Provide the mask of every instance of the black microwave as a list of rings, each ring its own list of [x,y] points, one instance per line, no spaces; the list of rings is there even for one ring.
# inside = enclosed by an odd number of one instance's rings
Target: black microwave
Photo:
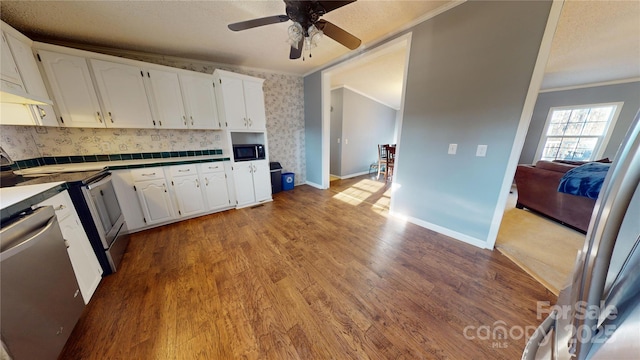
[[[260,144],[234,144],[233,147],[233,151],[234,161],[243,161],[260,160],[266,158],[265,153],[264,145]]]

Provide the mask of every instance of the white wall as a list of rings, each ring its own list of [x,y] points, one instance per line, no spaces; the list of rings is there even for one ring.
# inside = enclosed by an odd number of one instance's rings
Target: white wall
[[[338,88],[331,93],[333,111],[331,115],[331,173],[338,176],[347,177],[360,174],[368,171],[371,164],[377,161],[377,144],[393,144],[396,120],[396,110],[351,90],[347,88]],[[338,145],[339,158],[334,163],[334,145]],[[334,124],[342,128],[334,130]],[[340,138],[340,144],[337,143],[337,138]]]

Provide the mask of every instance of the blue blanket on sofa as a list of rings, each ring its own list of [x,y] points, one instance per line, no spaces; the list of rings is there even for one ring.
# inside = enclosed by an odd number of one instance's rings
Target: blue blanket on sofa
[[[561,192],[574,195],[587,197],[593,199],[597,199],[606,175],[610,167],[611,163],[603,163],[593,162],[579,166],[568,171],[561,179],[559,184],[558,191]]]

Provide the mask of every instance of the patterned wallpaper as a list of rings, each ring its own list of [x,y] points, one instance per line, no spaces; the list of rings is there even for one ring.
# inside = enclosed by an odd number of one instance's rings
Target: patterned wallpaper
[[[54,156],[111,154],[141,152],[195,150],[223,148],[227,154],[228,148],[224,131],[214,130],[167,130],[145,129],[90,129],[11,126],[3,125],[0,129],[0,144],[15,161],[44,156]],[[126,57],[138,60],[212,74],[215,68],[236,72],[265,79],[264,86],[268,142],[270,161],[280,161],[284,171],[295,172],[296,185],[306,182],[305,162],[303,77],[296,75],[275,73],[185,59],[170,59],[155,55],[131,56],[127,54]]]
[[[130,153],[219,149],[226,149],[226,137],[223,131],[207,130],[168,130],[146,129],[109,129],[75,128],[36,127],[14,126],[1,126],[0,142],[9,155],[14,160],[22,160],[36,157]]]

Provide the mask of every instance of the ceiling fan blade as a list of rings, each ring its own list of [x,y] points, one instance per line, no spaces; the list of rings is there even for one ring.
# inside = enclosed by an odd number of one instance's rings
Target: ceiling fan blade
[[[349,0],[345,1],[318,1],[319,4],[325,9],[326,13],[327,13],[341,7],[349,4],[356,1],[357,0]]]
[[[239,31],[257,27],[272,24],[288,21],[290,18],[286,15],[277,15],[273,16],[266,17],[229,24],[228,27],[229,29],[235,31]]]
[[[301,56],[303,50],[304,42],[304,38],[303,38],[299,41],[297,49],[293,46],[291,46],[290,55],[290,59],[299,59]]]
[[[325,35],[333,39],[348,48],[354,50],[360,46],[361,40],[349,33],[343,29],[335,25],[330,22],[321,19],[316,23],[316,27],[321,30],[322,30]]]

